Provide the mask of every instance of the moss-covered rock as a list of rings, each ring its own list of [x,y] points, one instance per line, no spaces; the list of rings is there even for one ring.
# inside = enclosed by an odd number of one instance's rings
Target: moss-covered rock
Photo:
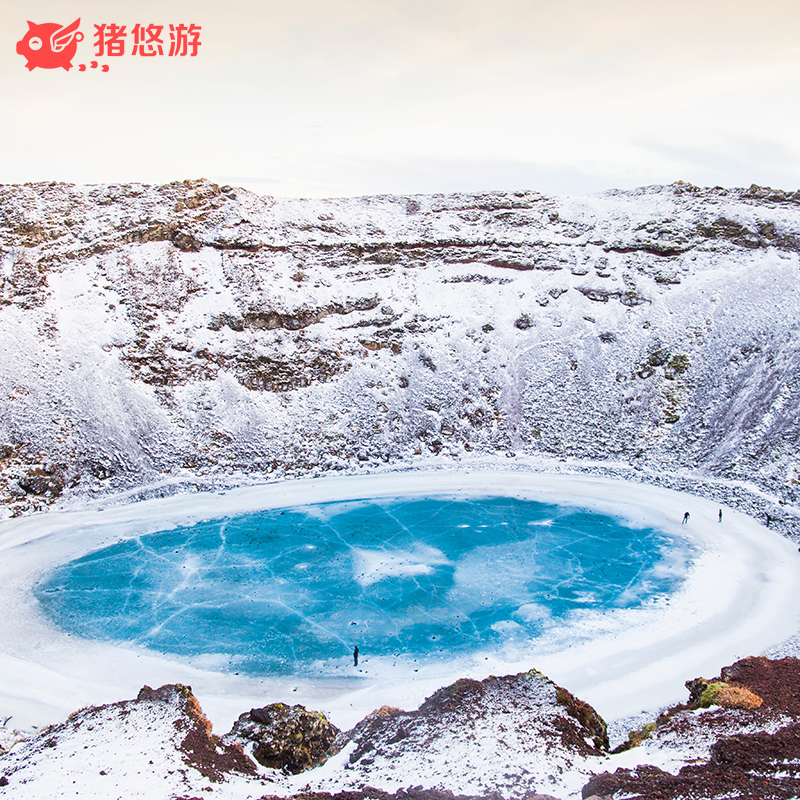
[[[752,709],[760,707],[763,702],[761,697],[745,687],[733,685],[721,680],[715,681],[708,681],[702,678],[698,678],[691,681],[686,681],[686,685],[690,692],[690,706],[702,708],[709,708],[714,705],[725,708]]]
[[[263,766],[280,770],[286,774],[297,774],[307,769],[324,763],[330,753],[334,740],[340,731],[328,721],[323,713],[307,709],[301,705],[290,706],[282,703],[276,703],[260,708],[254,708],[240,716],[225,740],[245,744],[254,743],[253,756]]]

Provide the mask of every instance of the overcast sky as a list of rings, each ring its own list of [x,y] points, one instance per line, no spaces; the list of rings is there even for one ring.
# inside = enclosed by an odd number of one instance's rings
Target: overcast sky
[[[78,182],[162,182],[200,176],[280,196],[323,196],[495,189],[528,189],[564,194],[685,180],[702,185],[800,187],[800,2],[796,0],[383,0],[186,0],[74,0],[0,0],[0,71],[0,183],[51,180]],[[80,17],[84,36],[70,70],[27,69],[15,46],[28,30],[27,21],[67,24]],[[200,24],[202,44],[195,58],[130,56],[134,24]],[[126,24],[129,35],[125,57],[97,58],[109,71],[76,68],[94,59],[94,24]]]

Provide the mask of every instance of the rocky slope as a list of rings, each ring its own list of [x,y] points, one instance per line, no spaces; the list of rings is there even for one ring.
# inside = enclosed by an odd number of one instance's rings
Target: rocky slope
[[[79,710],[61,724],[49,726],[0,754],[0,797],[30,798],[53,797],[104,798],[116,797],[189,798],[206,791],[223,798],[261,798],[267,795],[291,796],[302,790],[352,792],[354,798],[364,797],[365,786],[402,794],[414,785],[433,794],[455,792],[480,797],[503,791],[504,796],[529,796],[543,786],[578,791],[607,747],[605,724],[591,708],[535,671],[477,682],[462,680],[433,694],[417,712],[380,708],[347,733],[328,738],[324,749],[305,759],[320,744],[322,728],[335,731],[322,714],[280,704],[243,714],[226,737],[215,736],[188,686],[172,685],[153,690],[145,686],[135,700]]]
[[[0,798],[146,798],[150,800],[195,800],[206,793],[225,800],[290,797],[294,800],[453,800],[470,798],[544,800],[575,798],[646,800],[653,798],[797,798],[800,785],[797,763],[800,758],[800,662],[795,659],[748,658],[724,669],[716,680],[689,680],[690,702],[672,707],[629,737],[629,743],[609,753],[605,724],[592,708],[535,671],[479,681],[461,680],[433,694],[416,712],[382,707],[346,733],[338,735],[321,713],[279,703],[243,714],[228,736],[216,737],[188,686],[144,687],[135,700],[82,709],[63,722],[44,729],[0,753]]]
[[[175,479],[185,481],[258,479],[499,453],[609,462],[655,471],[694,470],[697,475],[749,482],[790,503],[798,497],[800,430],[797,387],[800,374],[800,191],[701,189],[684,183],[587,197],[553,198],[531,192],[281,201],[200,180],[159,186],[36,184],[0,187],[0,389],[0,494],[7,514],[27,513],[55,500]]]
[[[745,659],[723,669],[719,677],[711,681],[689,681],[690,703],[669,709],[656,720],[631,736],[631,742],[639,744],[634,759],[640,763],[634,768],[624,767],[596,775],[583,789],[583,797],[594,795],[642,800],[658,797],[667,800],[688,797],[796,798],[800,789],[800,692],[800,671],[796,658],[772,660],[763,657]],[[721,692],[708,691],[709,686],[722,688]]]

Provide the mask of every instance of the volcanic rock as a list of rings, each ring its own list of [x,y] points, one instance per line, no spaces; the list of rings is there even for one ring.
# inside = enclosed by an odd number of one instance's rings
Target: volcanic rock
[[[605,724],[590,706],[534,670],[516,675],[488,678],[482,681],[463,678],[431,695],[416,711],[407,712],[385,707],[374,712],[343,737],[348,760],[343,775],[347,788],[376,784],[387,790],[403,788],[405,776],[414,775],[414,784],[480,795],[496,791],[507,797],[545,791],[566,773],[573,771],[576,790],[581,784],[580,776],[592,771],[588,764],[604,753],[607,746]]]
[[[420,787],[411,787],[390,793],[366,786],[363,790],[342,791],[334,793],[306,791],[288,798],[279,798],[283,800],[503,800],[502,796],[495,792],[481,795],[472,795],[454,794],[450,791],[437,789],[427,789]],[[528,793],[523,800],[560,800],[550,795]],[[279,800],[276,796],[266,796],[259,800]]]
[[[709,799],[727,797],[754,798],[795,798],[800,795],[800,685],[800,660],[792,658],[774,660],[750,657],[723,669],[719,677],[711,680],[699,678],[686,682],[690,692],[689,704],[675,706],[662,714],[656,722],[631,735],[629,745],[641,749],[640,762],[646,761],[648,755],[662,763],[660,767],[643,764],[596,775],[583,788],[583,797],[594,795],[623,796],[630,800],[671,799],[686,797]]]
[[[239,716],[232,729],[224,740],[229,743],[237,742],[243,744],[254,743],[253,756],[263,766],[280,770],[287,774],[296,774],[323,763],[329,754],[336,736],[340,733],[339,729],[328,721],[323,713],[309,710],[300,704],[291,706],[281,703],[275,703],[262,708],[255,708]]]
[[[0,365],[4,410],[0,423],[0,501],[2,514],[19,515],[105,493],[158,483],[166,488],[190,476],[204,485],[327,473],[362,465],[416,463],[417,456],[438,461],[513,452],[523,457],[623,464],[656,483],[686,471],[710,477],[720,502],[767,504],[743,488],[752,482],[789,505],[800,498],[800,424],[797,320],[800,226],[798,194],[764,189],[708,189],[678,184],[560,199],[526,191],[304,200],[269,198],[199,180],[162,185],[75,186],[53,182],[0,187],[0,346],[8,355]],[[791,526],[785,509],[764,507],[784,532]],[[48,465],[58,465],[57,476],[37,473]]]
[[[224,743],[211,732],[211,727],[189,687],[177,684],[153,689],[145,685],[136,699],[78,710],[64,722],[42,729],[3,756],[2,772],[7,781],[3,792],[17,800],[34,800],[55,795],[54,788],[72,786],[71,796],[96,797],[127,797],[135,787],[136,796],[158,798],[176,795],[189,783],[199,791],[208,791],[231,776],[247,777],[255,774],[256,766],[236,745]]]

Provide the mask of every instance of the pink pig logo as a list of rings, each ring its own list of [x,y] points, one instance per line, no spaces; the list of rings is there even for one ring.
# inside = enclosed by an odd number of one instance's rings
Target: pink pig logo
[[[37,67],[48,69],[54,69],[60,67],[68,71],[72,66],[71,62],[75,55],[78,43],[84,39],[83,34],[77,30],[80,23],[80,17],[65,27],[55,23],[48,23],[38,24],[28,21],[29,29],[23,39],[16,43],[16,52],[27,58],[26,68],[30,71]]]

